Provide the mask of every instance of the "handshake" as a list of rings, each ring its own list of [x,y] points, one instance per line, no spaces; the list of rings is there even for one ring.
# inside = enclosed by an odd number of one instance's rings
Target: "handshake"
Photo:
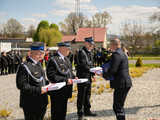
[[[109,76],[107,75],[106,77],[106,72],[107,74],[110,67],[110,64],[112,63],[108,62],[104,64],[103,63],[102,67],[98,67],[92,68],[91,67],[90,72],[95,73],[97,75],[102,77],[106,80],[114,80],[114,77],[110,75]],[[104,74],[104,75],[103,76],[103,74]]]

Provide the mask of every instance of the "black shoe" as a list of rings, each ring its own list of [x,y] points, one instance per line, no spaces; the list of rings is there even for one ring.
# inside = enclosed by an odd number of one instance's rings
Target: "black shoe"
[[[78,120],[88,120],[86,119],[82,116],[78,116]]]
[[[90,111],[86,112],[83,114],[86,116],[90,116],[94,117],[98,115],[94,113],[93,113]]]

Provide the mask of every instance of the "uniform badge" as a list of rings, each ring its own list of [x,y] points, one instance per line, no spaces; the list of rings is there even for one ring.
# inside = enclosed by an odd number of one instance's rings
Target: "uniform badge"
[[[59,59],[62,59],[60,56]]]
[[[35,75],[39,74],[37,73],[39,72],[34,72]]]
[[[37,64],[33,63],[31,64],[34,66]]]

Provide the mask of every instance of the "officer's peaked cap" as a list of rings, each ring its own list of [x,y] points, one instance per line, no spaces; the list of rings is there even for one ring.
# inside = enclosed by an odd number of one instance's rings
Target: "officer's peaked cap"
[[[44,43],[42,42],[33,42],[31,46],[31,50],[39,50],[44,51]]]
[[[60,47],[66,47],[71,48],[71,44],[68,42],[61,42],[57,43],[57,46]]]
[[[87,37],[86,39],[85,37],[85,42],[90,42],[88,43],[94,44],[94,41],[92,37]]]

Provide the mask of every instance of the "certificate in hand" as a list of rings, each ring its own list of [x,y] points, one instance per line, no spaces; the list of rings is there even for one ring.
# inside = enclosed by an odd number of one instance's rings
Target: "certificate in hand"
[[[96,68],[91,68],[90,71],[91,72],[98,74],[102,74],[102,67],[94,67]]]
[[[62,82],[58,83],[51,83],[43,88],[47,89],[45,90],[48,91],[59,90],[60,89],[66,85],[66,82]]]
[[[88,81],[88,79],[72,79],[73,83],[83,83]]]

